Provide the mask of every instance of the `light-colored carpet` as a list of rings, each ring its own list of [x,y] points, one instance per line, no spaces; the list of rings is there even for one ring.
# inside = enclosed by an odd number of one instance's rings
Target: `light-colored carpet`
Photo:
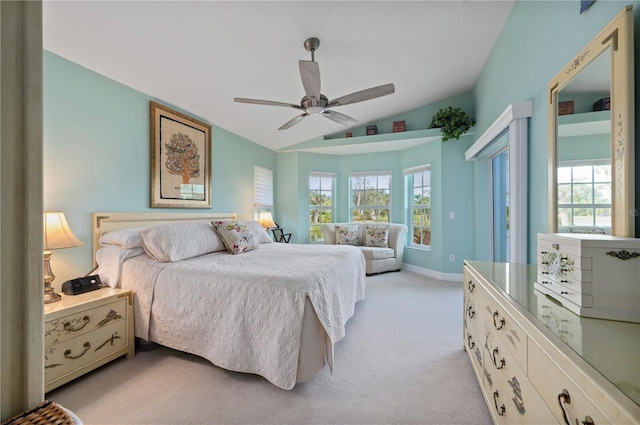
[[[462,343],[462,283],[440,281],[406,271],[368,277],[366,299],[358,303],[355,315],[348,321],[346,336],[336,344],[333,376],[326,367],[310,382],[298,385],[289,391],[279,389],[259,376],[225,371],[198,357],[165,348],[139,353],[131,360],[117,360],[47,394],[48,399],[57,402],[76,413],[85,424],[466,424],[491,424],[491,419]]]

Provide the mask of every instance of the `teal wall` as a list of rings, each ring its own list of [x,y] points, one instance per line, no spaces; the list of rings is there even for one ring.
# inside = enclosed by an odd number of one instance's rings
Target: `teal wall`
[[[278,153],[278,193],[277,208],[280,219],[288,229],[294,229],[293,240],[299,243],[309,243],[308,207],[308,177],[311,170],[336,173],[335,222],[349,221],[349,189],[348,174],[352,172],[389,170],[392,174],[391,197],[392,201],[391,222],[406,223],[404,178],[402,170],[427,163],[431,164],[432,186],[432,247],[430,251],[406,248],[404,261],[408,264],[445,273],[460,273],[464,258],[473,258],[473,165],[464,161],[464,152],[470,147],[474,139],[470,134],[459,139],[443,143],[438,139],[405,150],[345,155],[332,155],[301,152]],[[408,131],[427,129],[435,112],[441,107],[448,106],[460,107],[473,117],[473,100],[470,92],[376,122],[366,124],[351,130],[355,137],[364,136],[366,125],[377,124],[379,135],[389,134],[389,140],[394,140],[398,134],[392,132],[393,121],[405,120]],[[302,148],[321,146],[328,141],[320,138],[302,142],[295,146]],[[325,138],[332,141],[344,137],[344,132]],[[449,212],[454,212],[455,220],[449,220]],[[449,261],[449,255],[455,255],[456,261]],[[297,202],[293,194],[298,194]]]
[[[533,99],[534,107],[533,116],[530,120],[529,141],[529,262],[535,262],[536,234],[548,231],[548,133],[547,116],[548,108],[547,83],[627,5],[633,5],[635,33],[635,55],[636,147],[639,134],[640,125],[638,101],[640,97],[640,1],[606,1],[598,0],[585,13],[579,14],[579,1],[516,1],[508,19],[473,89],[476,115],[476,137],[482,134],[510,104]],[[477,198],[487,195],[488,186],[476,185]],[[640,173],[636,173],[636,200],[640,199]],[[636,219],[636,236],[640,236],[640,223]],[[636,148],[636,164],[640,155],[640,149]]]
[[[52,53],[44,51],[44,207],[46,211],[59,210],[64,211],[72,231],[85,243],[82,247],[55,251],[52,267],[56,275],[55,286],[70,278],[89,272],[93,263],[91,251],[91,213],[98,211],[173,211],[150,208],[150,163],[149,101],[154,100],[176,109],[170,102],[151,97],[84,68]],[[237,212],[240,218],[253,219],[253,166],[257,164],[276,171],[277,159],[276,153],[212,124],[212,208],[208,210],[190,210],[194,212]],[[196,117],[211,124],[207,117]]]
[[[197,117],[212,124],[213,145],[212,162],[213,211],[235,211],[243,218],[251,218],[253,211],[253,166],[257,164],[275,170],[276,221],[292,232],[294,242],[306,242],[308,238],[308,175],[310,171],[335,172],[339,178],[336,193],[337,221],[348,221],[348,173],[352,171],[392,170],[393,198],[392,222],[404,222],[404,180],[401,170],[424,163],[431,163],[433,178],[433,246],[431,251],[406,250],[405,262],[444,273],[460,273],[463,258],[482,258],[488,243],[488,234],[477,220],[485,206],[477,203],[488,196],[489,187],[478,164],[464,161],[464,153],[510,104],[533,99],[534,109],[529,128],[529,262],[534,260],[536,234],[547,230],[547,82],[627,4],[634,5],[635,27],[635,79],[640,83],[640,0],[622,2],[598,0],[584,14],[579,14],[579,1],[517,1],[472,91],[352,129],[355,137],[364,135],[366,125],[377,124],[379,133],[392,133],[392,121],[405,120],[408,131],[428,129],[432,116],[442,106],[460,106],[478,122],[470,135],[448,143],[432,142],[402,151],[357,155],[334,156],[299,152],[277,153],[216,126],[211,117]],[[56,251],[52,261],[57,283],[89,271],[91,265],[91,214],[95,211],[160,211],[149,207],[149,101],[154,100],[172,107],[169,99],[156,99],[45,51],[44,56],[44,209],[64,211],[74,232],[86,243],[83,247]],[[636,173],[636,199],[640,199],[640,173]],[[640,84],[635,84],[636,111],[640,95]],[[325,138],[300,143],[300,145],[321,144]],[[640,129],[640,114],[636,114],[636,128]],[[344,137],[342,132],[325,139]],[[448,261],[451,254],[456,256],[456,262]],[[455,220],[448,219],[451,212],[455,214]],[[640,155],[637,147],[636,164]]]

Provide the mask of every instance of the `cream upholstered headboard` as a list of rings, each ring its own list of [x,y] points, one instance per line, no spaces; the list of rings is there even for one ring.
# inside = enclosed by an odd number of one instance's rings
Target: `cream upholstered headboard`
[[[95,266],[96,251],[100,248],[99,241],[100,237],[105,233],[116,230],[129,228],[142,227],[166,224],[189,221],[206,221],[230,219],[237,219],[236,213],[176,213],[154,212],[94,212],[92,222],[93,261]]]

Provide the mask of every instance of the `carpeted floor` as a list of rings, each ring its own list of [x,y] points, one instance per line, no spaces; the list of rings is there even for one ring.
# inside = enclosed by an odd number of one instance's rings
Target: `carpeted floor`
[[[440,281],[404,271],[368,277],[366,299],[358,303],[354,317],[348,322],[346,336],[336,344],[333,376],[326,367],[315,379],[287,391],[277,388],[261,377],[225,371],[198,357],[164,348],[138,354],[131,360],[117,360],[47,394],[48,399],[59,403],[76,413],[85,424],[304,424],[491,424],[491,419],[462,344],[462,289],[460,283]]]

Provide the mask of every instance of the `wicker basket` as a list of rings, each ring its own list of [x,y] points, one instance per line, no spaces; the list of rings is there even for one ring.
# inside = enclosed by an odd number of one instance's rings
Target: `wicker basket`
[[[2,423],[2,425],[72,425],[76,423],[74,420],[62,406],[50,401],[44,401],[43,403],[16,416]]]

